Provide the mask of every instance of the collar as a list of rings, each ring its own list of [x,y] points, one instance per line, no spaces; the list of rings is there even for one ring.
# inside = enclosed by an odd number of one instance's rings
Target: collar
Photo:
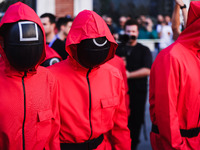
[[[68,60],[70,67],[71,65],[73,69],[77,72],[81,74],[86,75],[89,70],[89,68],[86,68],[79,64],[75,59],[70,56],[67,58],[67,62]],[[100,66],[96,67],[91,69],[91,74],[93,71],[93,73],[97,71],[100,67]]]

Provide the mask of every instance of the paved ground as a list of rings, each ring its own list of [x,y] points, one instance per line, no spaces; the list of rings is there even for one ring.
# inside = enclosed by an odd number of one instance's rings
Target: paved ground
[[[152,150],[150,142],[150,138],[151,124],[149,109],[149,100],[147,95],[147,100],[145,112],[145,118],[146,126],[147,140],[145,140],[144,134],[143,129],[144,131],[144,126],[142,127],[140,135],[140,144],[138,146],[137,150]],[[156,50],[152,52],[152,56],[153,60],[154,61],[158,53],[158,50]]]
[[[150,138],[151,124],[150,116],[149,111],[149,102],[148,97],[147,95],[147,100],[145,112],[145,118],[146,126],[147,140],[145,140],[144,134],[143,129],[144,131],[144,126],[142,127],[140,135],[140,144],[138,146],[137,150],[152,150],[150,142]]]
[[[150,138],[151,124],[149,112],[149,103],[147,100],[146,107],[145,116],[146,126],[147,138],[147,142],[144,137],[144,131],[143,133],[144,126],[142,127],[140,135],[140,144],[138,146],[137,150],[152,150],[150,142]]]

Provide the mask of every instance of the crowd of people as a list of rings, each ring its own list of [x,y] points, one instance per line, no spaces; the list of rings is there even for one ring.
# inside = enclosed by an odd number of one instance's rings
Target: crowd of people
[[[158,13],[157,18],[152,17],[143,15],[139,15],[141,16],[134,18],[129,17],[131,16],[121,16],[118,21],[119,22],[113,22],[112,18],[110,16],[104,15],[102,17],[105,21],[109,27],[109,28],[115,39],[118,43],[123,42],[127,39],[125,36],[125,40],[123,36],[125,33],[125,29],[124,27],[127,20],[132,19],[136,20],[138,24],[139,30],[138,40],[139,39],[160,39],[159,43],[159,50],[161,50],[167,47],[173,43],[177,38],[180,33],[184,29],[186,25],[187,15],[187,9],[181,9],[182,11],[183,19],[180,23],[180,6],[184,5],[183,1],[181,0],[177,0],[172,16],[159,14]]]
[[[0,149],[7,150],[13,150],[17,149],[24,150],[38,150],[42,149],[51,150],[136,150],[139,143],[141,128],[145,121],[145,106],[147,98],[148,77],[150,76],[149,91],[150,113],[152,128],[150,135],[152,150],[183,150],[187,149],[196,150],[200,149],[200,83],[200,43],[199,31],[200,19],[200,1],[192,2],[188,13],[182,0],[175,0],[176,4],[173,12],[172,17],[159,14],[156,21],[149,17],[142,15],[135,19],[124,16],[119,17],[119,26],[112,22],[112,18],[106,15],[100,16],[93,11],[87,10],[82,11],[74,18],[67,16],[58,18],[49,12],[38,16],[32,8],[21,2],[17,2],[8,8],[0,23],[0,37],[1,41],[0,52],[0,81],[1,85],[0,96]],[[138,42],[138,39],[160,39],[160,51],[154,62],[149,48]],[[183,16],[183,25],[180,21],[180,9]]]
[[[50,13],[45,13],[40,16],[41,21],[43,25],[45,32],[46,39],[47,53],[46,60],[42,65],[46,67],[54,64],[57,62],[58,62],[67,58],[68,54],[65,49],[65,46],[66,38],[68,34],[72,24],[73,20],[72,18],[68,16],[64,17],[56,18],[55,15],[54,15]]]
[[[133,18],[137,21],[139,29],[139,34],[138,39],[160,39],[160,49],[163,49],[170,45],[173,41],[173,37],[172,26],[171,17],[168,15],[164,16],[160,14],[157,16],[157,20],[147,16],[143,15],[140,16],[136,18]],[[131,19],[130,17],[122,16],[119,19],[119,20],[118,24],[112,22],[112,18],[105,15],[104,16],[105,22],[107,23],[111,31],[114,36],[116,41],[120,42],[124,42],[124,38],[123,36],[125,32],[124,29],[125,31],[124,27],[127,20]]]

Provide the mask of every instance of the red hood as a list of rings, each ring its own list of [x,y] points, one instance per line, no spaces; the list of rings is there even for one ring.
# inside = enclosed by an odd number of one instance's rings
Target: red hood
[[[177,41],[179,42],[186,47],[191,50],[198,51],[196,50],[200,50],[200,29],[199,31],[200,23],[200,1],[192,1],[190,4],[190,6],[188,14],[188,18],[186,28],[180,35]]]
[[[25,4],[21,2],[17,2],[9,7],[5,13],[5,14],[2,19],[0,23],[0,29],[1,29],[3,25],[7,23],[11,23],[18,22],[20,20],[26,20],[34,22],[38,24],[42,30],[43,31],[44,41],[44,48],[42,56],[39,62],[36,66],[35,69],[39,66],[39,65],[45,58],[45,53],[46,45],[45,47],[46,39],[45,34],[42,23],[41,23],[40,19],[33,9],[28,6]],[[2,48],[1,44],[0,47],[0,54],[2,55],[3,59],[6,63],[8,65],[7,59],[6,59],[4,51]]]
[[[117,47],[117,44],[114,39],[106,23],[105,22],[99,15],[92,11],[87,10],[83,10],[85,11],[80,12],[74,20],[71,28],[69,33],[67,37],[66,46],[66,50],[70,56],[76,60],[77,60],[77,52],[76,45],[80,43],[82,40],[87,39],[102,37],[106,37],[111,43],[111,47],[107,59],[106,57],[106,61],[114,57],[115,51]]]
[[[61,56],[53,49],[51,47],[50,48],[48,44],[46,44],[46,56],[44,61],[45,61],[52,58],[60,58],[58,59],[62,60]]]

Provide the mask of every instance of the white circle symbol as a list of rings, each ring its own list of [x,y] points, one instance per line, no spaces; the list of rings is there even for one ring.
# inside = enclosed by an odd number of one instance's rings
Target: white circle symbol
[[[101,44],[97,43],[95,39],[93,39],[94,44],[99,47],[100,47],[104,46],[107,42],[107,40],[103,43]]]
[[[56,63],[60,62],[58,58],[52,58],[49,63],[50,66]]]

